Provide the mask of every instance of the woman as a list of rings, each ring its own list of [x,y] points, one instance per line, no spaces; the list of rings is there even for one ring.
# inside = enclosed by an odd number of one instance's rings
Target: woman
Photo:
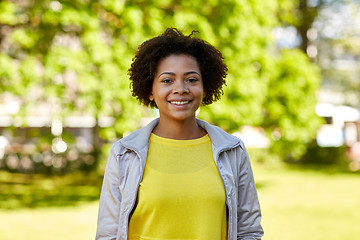
[[[129,71],[133,95],[144,105],[158,108],[160,117],[145,127],[114,143],[106,167],[100,201],[96,239],[142,239],[146,240],[175,239],[202,239],[206,240],[245,239],[260,239],[263,233],[260,223],[261,214],[252,172],[248,156],[242,141],[218,128],[196,118],[196,111],[200,105],[207,105],[220,99],[227,71],[222,55],[215,47],[191,35],[186,36],[176,29],[170,27],[161,35],[145,42],[140,46]]]

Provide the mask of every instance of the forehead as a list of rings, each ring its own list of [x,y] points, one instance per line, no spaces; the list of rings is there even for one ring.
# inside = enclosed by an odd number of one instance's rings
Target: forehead
[[[200,69],[199,64],[195,57],[192,56],[187,54],[172,54],[160,60],[157,67],[157,72],[168,71],[181,71],[183,70],[190,71],[188,70],[197,71],[200,73]]]

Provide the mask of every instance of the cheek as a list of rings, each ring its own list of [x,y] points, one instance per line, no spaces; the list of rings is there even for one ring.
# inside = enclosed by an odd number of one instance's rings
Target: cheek
[[[205,96],[205,89],[203,87],[199,87],[197,90],[198,95],[202,97],[200,98],[204,98]]]
[[[206,93],[205,88],[203,81],[201,81],[201,85],[198,87],[200,88],[199,91],[201,91],[203,96],[205,96],[205,91]]]

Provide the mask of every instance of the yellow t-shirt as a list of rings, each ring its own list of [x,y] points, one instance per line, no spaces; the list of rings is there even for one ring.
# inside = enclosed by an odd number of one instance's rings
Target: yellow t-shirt
[[[142,181],[139,186],[137,204],[129,224],[129,240],[139,239],[144,240],[162,240],[166,239],[187,240],[226,240],[226,208],[224,187],[213,158],[211,141],[208,135],[197,139],[189,140],[178,140],[163,138],[151,133],[147,160]]]

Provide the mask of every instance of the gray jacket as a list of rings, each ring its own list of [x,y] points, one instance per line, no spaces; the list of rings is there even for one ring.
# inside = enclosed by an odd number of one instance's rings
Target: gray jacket
[[[100,200],[96,238],[98,240],[127,240],[129,218],[136,202],[138,188],[143,176],[149,145],[149,137],[153,129],[158,123],[159,119],[156,119],[147,126],[134,132],[128,136],[114,143],[111,149],[109,158],[106,166]],[[227,235],[229,240],[242,239],[240,240],[260,239],[263,234],[262,228],[260,224],[261,216],[259,203],[255,186],[251,167],[248,155],[243,143],[240,139],[225,132],[219,128],[211,125],[201,120],[197,119],[198,124],[207,131],[211,139],[213,151],[213,156],[225,188],[226,200],[228,214],[227,218],[228,233]]]

